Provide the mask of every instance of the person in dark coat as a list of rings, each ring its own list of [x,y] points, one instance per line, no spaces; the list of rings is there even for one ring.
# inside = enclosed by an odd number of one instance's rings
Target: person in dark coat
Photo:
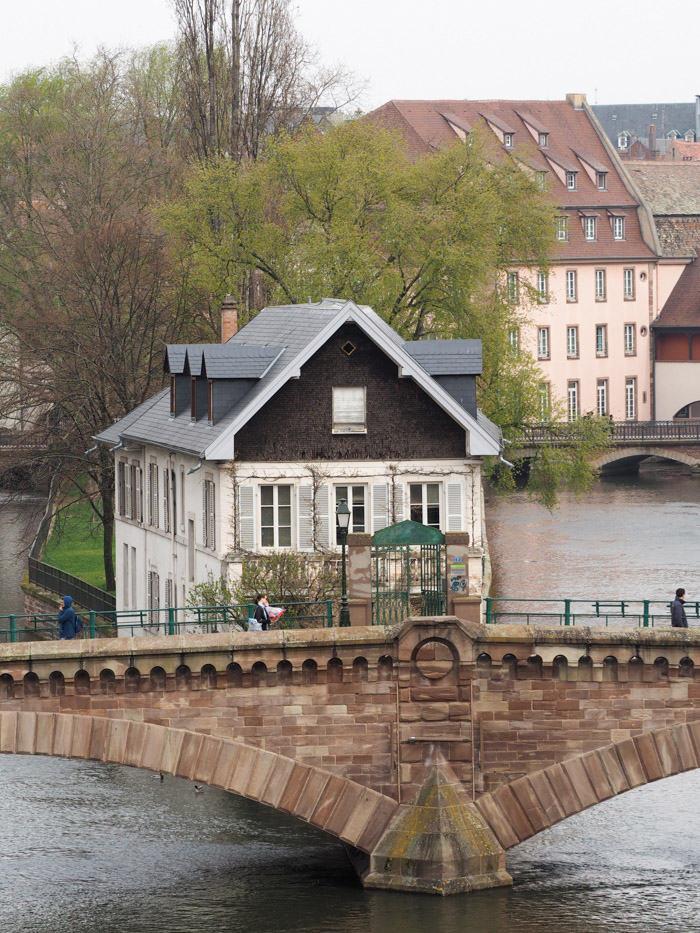
[[[676,591],[676,597],[671,605],[671,623],[673,627],[688,627],[687,617],[684,608],[685,589],[679,587]]]
[[[266,595],[258,593],[256,600],[256,605],[254,613],[254,617],[257,622],[261,624],[262,630],[269,630],[270,626],[270,616],[267,607],[268,603]]]
[[[72,607],[72,597],[68,596],[64,596],[61,602],[58,615],[59,631],[59,639],[73,639],[76,635],[76,626],[75,622],[76,616],[74,609]]]

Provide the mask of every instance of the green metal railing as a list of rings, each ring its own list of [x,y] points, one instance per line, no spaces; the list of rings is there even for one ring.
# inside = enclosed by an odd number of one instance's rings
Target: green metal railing
[[[127,610],[108,612],[78,612],[83,621],[83,630],[78,637],[90,639],[102,637],[124,636],[201,634],[233,631],[247,628],[248,619],[254,616],[255,605],[250,603],[245,605],[186,608],[173,607],[149,610]],[[59,638],[57,614],[41,614],[0,616],[0,643],[40,640],[55,640]],[[284,608],[285,612],[273,628],[307,628],[333,627],[335,623],[332,599],[303,602],[274,602],[276,606]]]
[[[555,599],[526,599],[503,597],[485,597],[485,620],[486,624],[501,623],[536,625],[646,627],[671,624],[670,600],[590,599],[571,598]],[[700,625],[700,602],[685,602],[684,607],[690,626]]]

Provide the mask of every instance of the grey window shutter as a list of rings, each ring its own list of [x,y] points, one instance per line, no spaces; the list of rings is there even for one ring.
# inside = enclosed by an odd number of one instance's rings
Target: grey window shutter
[[[143,523],[143,475],[141,467],[137,466],[135,470],[136,506],[136,518],[139,523]]]
[[[119,515],[125,515],[125,464],[121,461],[119,461],[117,470],[118,474],[118,511]]]
[[[309,485],[299,486],[297,491],[298,501],[298,546],[302,549],[312,549],[314,545],[313,524],[313,488]]]
[[[210,480],[208,483],[208,505],[207,509],[208,537],[208,545],[213,551],[216,546],[216,538],[215,529],[216,525],[215,486],[214,482]]]
[[[132,472],[129,464],[124,464],[124,497],[125,509],[124,513],[126,518],[133,519],[132,504],[133,506],[132,495]]]
[[[328,485],[323,485],[316,489],[316,517],[317,523],[316,532],[317,544],[322,548],[328,549],[330,546],[330,490]]]
[[[207,491],[208,481],[204,480],[202,483],[202,543],[205,548],[208,544],[208,514]]]
[[[405,484],[401,483],[396,483],[393,487],[393,493],[394,497],[393,506],[393,522],[398,523],[405,520]]]
[[[462,483],[447,483],[447,530],[453,532],[464,531],[462,496]]]
[[[170,520],[169,497],[169,484],[168,480],[169,478],[167,468],[163,472],[163,523],[164,531],[169,532],[170,530]]]
[[[147,603],[149,609],[153,609],[153,591],[152,580],[153,576],[152,571],[148,571],[147,578]]]
[[[153,604],[154,602],[153,609],[160,609],[160,599],[159,576],[158,572],[153,572],[153,581],[152,586]]]
[[[239,538],[241,550],[253,551],[255,546],[255,520],[254,497],[254,488],[251,486],[242,486],[238,488],[239,511]]]
[[[390,489],[389,484],[386,483],[372,484],[372,533],[387,527],[389,523],[389,499]]]

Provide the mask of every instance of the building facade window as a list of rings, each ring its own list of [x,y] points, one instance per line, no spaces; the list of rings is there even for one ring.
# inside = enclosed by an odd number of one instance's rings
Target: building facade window
[[[597,415],[603,417],[608,414],[607,389],[607,379],[599,379],[596,386],[597,396]]]
[[[606,271],[603,269],[595,269],[595,301],[606,301]]]
[[[636,355],[636,327],[634,323],[626,323],[624,326],[624,352],[626,356],[632,356]]]
[[[607,172],[596,172],[596,186],[599,190],[603,190],[603,191],[607,189]]]
[[[548,278],[547,273],[538,270],[537,277],[537,285],[538,299],[540,303],[546,303],[548,300]]]
[[[634,269],[629,268],[624,269],[623,276],[624,285],[623,287],[625,300],[634,300],[635,294]]]
[[[148,517],[148,524],[153,527],[157,528],[159,524],[159,486],[158,479],[159,475],[157,462],[150,462],[149,466],[148,505],[149,503]]]
[[[569,302],[577,302],[577,275],[576,270],[566,270],[566,300]]]
[[[567,326],[567,357],[571,359],[578,358],[579,353],[578,346],[578,326]]]
[[[584,217],[584,233],[586,241],[595,241],[597,238],[597,228],[596,217]]]
[[[275,548],[292,546],[292,485],[270,485],[260,487],[261,521],[261,546]]]
[[[148,608],[155,612],[160,608],[160,595],[159,574],[155,571],[148,571],[147,586],[148,591],[147,596],[148,604]],[[148,622],[151,624],[157,624],[158,620],[157,616]]]
[[[368,531],[367,522],[366,493],[366,487],[363,485],[342,485],[335,487],[335,498],[336,508],[341,499],[345,499],[350,511],[350,522],[348,530],[351,533],[359,533]]]
[[[625,239],[625,218],[620,216],[616,216],[612,218],[613,232],[614,240],[621,241]]]
[[[504,146],[508,148],[513,148],[514,135],[513,133],[504,133]]]
[[[515,272],[508,272],[508,298],[511,303],[517,304],[519,296],[519,287],[518,274]]]
[[[607,325],[596,325],[596,357],[606,357],[608,354]]]
[[[577,172],[566,172],[566,186],[568,190],[577,190]]]
[[[519,353],[519,327],[509,329],[509,342],[511,354],[515,356]]]
[[[556,236],[558,241],[568,241],[568,217],[558,217],[557,220],[557,225]]]
[[[366,433],[366,391],[364,387],[344,387],[342,388],[333,388],[332,393],[333,424],[332,433],[341,434]]]
[[[549,327],[548,326],[538,327],[538,359],[543,360],[548,360],[550,356]]]
[[[622,150],[626,150],[629,145],[629,137],[624,133],[618,135],[617,141],[617,145],[618,149]]]
[[[570,381],[567,385],[567,413],[569,422],[577,420],[579,412],[579,386],[578,381]]]
[[[541,383],[539,389],[539,397],[540,419],[541,421],[545,421],[549,419],[551,407],[550,383]]]
[[[440,529],[440,483],[411,483],[409,486],[410,520],[436,528]]]
[[[203,483],[203,513],[202,517],[203,525],[203,531],[202,542],[205,547],[214,550],[216,543],[215,537],[216,523],[215,484],[213,479],[205,479]]]
[[[627,377],[625,381],[625,416],[626,420],[636,420],[636,377]]]
[[[548,133],[544,132],[539,132],[539,144],[540,148],[548,148]]]

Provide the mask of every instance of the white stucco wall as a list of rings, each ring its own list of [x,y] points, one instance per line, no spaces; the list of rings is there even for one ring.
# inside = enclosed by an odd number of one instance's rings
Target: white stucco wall
[[[686,405],[700,400],[700,361],[660,362],[656,361],[655,369],[656,419],[660,421],[671,420],[677,411]]]

